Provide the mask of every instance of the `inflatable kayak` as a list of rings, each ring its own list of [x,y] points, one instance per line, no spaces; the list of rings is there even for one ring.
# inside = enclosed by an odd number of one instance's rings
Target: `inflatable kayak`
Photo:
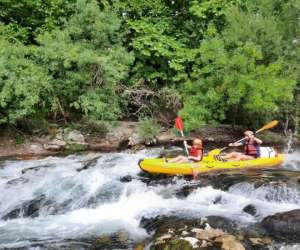
[[[139,165],[142,170],[149,173],[159,174],[182,175],[191,175],[196,172],[200,173],[199,174],[213,171],[224,170],[238,169],[257,168],[266,168],[278,166],[284,162],[284,154],[279,154],[273,157],[269,157],[257,158],[252,160],[238,161],[228,161],[226,162],[217,160],[213,157],[214,153],[209,153],[208,156],[204,156],[201,162],[187,163],[170,163],[166,162],[164,158],[151,158],[143,159],[139,161]]]

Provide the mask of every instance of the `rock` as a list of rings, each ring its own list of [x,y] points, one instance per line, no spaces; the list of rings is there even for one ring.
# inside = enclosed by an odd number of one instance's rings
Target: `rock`
[[[128,242],[129,236],[128,232],[121,230],[116,233],[116,237],[117,241],[121,243],[121,245],[122,245],[126,244],[127,240]]]
[[[220,243],[221,247],[221,249],[226,250],[245,250],[245,247],[237,240],[235,236],[231,235],[222,235],[215,239],[216,244],[217,243]]]
[[[67,136],[67,141],[72,143],[73,142],[80,143],[84,144],[85,143],[85,139],[83,135],[82,135],[80,131],[74,130],[70,132],[69,133]]]
[[[269,245],[273,242],[272,241],[269,237],[265,237],[261,238],[249,238],[249,240],[252,244],[253,245],[257,245],[261,246],[265,245]]]
[[[25,178],[21,177],[15,179],[13,179],[7,182],[7,184],[11,185],[15,185],[27,183],[29,180]]]
[[[89,248],[91,250],[109,249],[110,249],[113,244],[111,237],[107,235],[103,235],[103,236],[98,237],[96,241],[95,240]]]
[[[66,142],[62,140],[56,139],[51,140],[49,143],[43,145],[44,149],[49,150],[57,151],[62,149],[66,146]]]
[[[92,167],[96,166],[98,159],[102,157],[102,154],[93,154],[93,156],[92,157],[88,156],[87,158],[89,158],[81,162],[83,165],[83,167],[77,169],[77,171],[79,171],[80,173],[80,171],[88,169]]]
[[[222,230],[218,229],[212,229],[214,228],[206,229],[201,229],[195,228],[191,231],[196,233],[196,238],[202,240],[211,240],[217,237],[221,236],[225,234]]]
[[[37,171],[44,168],[49,168],[56,167],[56,165],[54,164],[50,164],[48,165],[44,165],[33,167],[22,169],[21,173],[22,171],[22,175],[23,174],[27,173],[29,171],[33,171],[31,170],[36,171]]]
[[[128,145],[130,146],[134,146],[139,145],[145,143],[145,141],[139,137],[138,133],[133,133],[129,138]]]
[[[155,244],[149,248],[151,249],[149,250],[160,250],[164,249],[181,250],[192,250],[193,248],[189,241],[184,240],[182,239],[176,238],[171,240],[166,243],[160,244]]]
[[[207,219],[207,223],[213,228],[217,228],[221,229],[225,232],[232,234],[237,234],[239,231],[237,224],[233,221],[227,218],[226,218],[219,216],[208,216]]]
[[[120,182],[124,182],[122,183],[127,182],[131,182],[132,180],[132,176],[128,175],[127,175],[125,176],[124,176],[120,178]]]
[[[199,240],[193,237],[182,237],[184,238],[179,238],[184,240],[188,242],[189,242],[192,247],[193,248],[197,248],[198,246]]]
[[[66,142],[62,140],[54,139],[50,141],[49,144],[52,145],[65,146],[66,144]]]
[[[105,152],[111,152],[115,151],[119,149],[119,141],[114,141],[110,140],[112,141],[104,141],[100,143],[90,143],[87,145],[87,149],[89,150]]]
[[[132,250],[144,250],[145,248],[143,244],[139,244],[133,247],[135,248]]]
[[[45,200],[45,196],[43,194],[35,199],[28,201],[25,202],[2,217],[3,220],[14,219],[22,216],[23,217],[35,217],[39,216],[39,210],[43,202],[44,204]]]
[[[300,209],[295,209],[297,210],[287,211],[289,212],[278,213],[274,215],[268,216],[261,221],[262,225],[272,237],[281,240],[287,239],[293,242],[300,242]]]
[[[88,249],[93,250],[112,249],[129,249],[133,248],[128,246],[131,244],[128,233],[125,231],[121,230],[111,235],[102,235],[97,238]]]
[[[166,234],[164,235],[163,235],[157,238],[155,242],[155,245],[160,244],[166,243],[165,242],[165,241],[172,238],[174,236],[170,234]]]
[[[243,210],[244,212],[249,214],[253,216],[255,216],[257,213],[257,209],[253,206],[255,205],[250,204],[246,206],[243,208]]]

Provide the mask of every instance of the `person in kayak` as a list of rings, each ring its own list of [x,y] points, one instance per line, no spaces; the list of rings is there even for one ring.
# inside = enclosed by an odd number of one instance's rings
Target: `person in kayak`
[[[168,161],[168,162],[173,163],[177,162],[178,163],[197,162],[201,161],[203,157],[203,144],[201,139],[194,139],[192,145],[193,146],[188,146],[189,150],[189,156],[185,156],[181,155],[174,158]]]
[[[229,146],[231,147],[244,146],[244,153],[235,152],[235,151],[221,157],[221,160],[229,161],[233,161],[250,160],[257,158],[260,156],[260,144],[262,144],[262,140],[256,138],[253,132],[249,130],[248,130],[244,132],[245,137],[243,141],[238,143],[230,143]]]

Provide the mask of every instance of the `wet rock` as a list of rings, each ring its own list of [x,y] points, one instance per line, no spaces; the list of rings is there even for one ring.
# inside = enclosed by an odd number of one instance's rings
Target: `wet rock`
[[[254,205],[250,204],[246,206],[243,208],[243,210],[244,212],[249,214],[253,216],[255,216],[257,214],[257,210]]]
[[[245,250],[245,247],[239,242],[235,236],[231,235],[222,235],[215,239],[215,242],[220,244],[221,249],[226,250]]]
[[[176,196],[180,198],[184,198],[188,196],[195,190],[200,186],[201,186],[201,183],[197,183],[200,185],[186,185],[181,188],[177,191],[176,192]]]
[[[89,159],[87,159],[83,161],[82,160],[83,167],[77,169],[78,172],[80,172],[80,171],[88,169],[92,167],[96,166],[98,159],[102,157],[102,154],[98,155],[100,154],[96,155],[95,155]]]
[[[237,234],[239,233],[239,229],[237,224],[233,221],[227,218],[226,218],[219,216],[209,216],[205,219],[207,219],[207,222],[211,227],[216,228],[222,229],[222,230],[231,234]]]
[[[251,224],[246,227],[241,228],[240,230],[241,234],[242,234],[248,237],[249,238],[257,238],[266,237],[268,235],[266,230],[262,227],[261,223],[253,223],[255,224]]]
[[[271,238],[267,237],[262,237],[264,238],[249,238],[249,240],[253,246],[259,246],[270,245],[272,242]]]
[[[218,196],[214,199],[213,204],[222,204],[222,196],[220,195]]]
[[[122,230],[119,231],[111,235],[102,235],[97,238],[91,245],[89,248],[91,250],[102,250],[107,249],[105,250],[124,249],[129,249],[133,248],[130,246],[134,243],[130,240],[129,241],[129,236],[127,232]]]
[[[27,183],[29,180],[25,178],[21,177],[18,178],[14,179],[13,179],[7,182],[8,185],[14,185]]]
[[[45,197],[46,196],[42,195],[37,198],[33,200],[28,201],[20,205],[16,208],[11,211],[1,218],[4,220],[13,219],[20,217],[35,217],[39,216],[39,211],[42,205],[45,201]]]
[[[191,231],[196,233],[196,238],[202,240],[211,240],[217,237],[219,237],[225,234],[222,230],[218,229],[211,228],[207,229],[203,229],[195,228]]]
[[[261,221],[262,225],[273,238],[281,240],[286,240],[286,239],[293,242],[300,242],[300,209],[296,209],[288,212],[278,213],[274,215],[268,216]]]
[[[54,164],[50,164],[48,165],[44,165],[33,167],[28,168],[24,169],[22,169],[21,173],[22,171],[22,174],[28,173],[26,172],[30,171],[39,171],[41,169],[45,168],[49,168],[56,167],[56,165]]]
[[[155,242],[150,248],[150,250],[161,250],[165,249],[180,250],[192,250],[193,248],[189,241],[188,241],[184,239],[176,238],[166,242],[162,243],[158,242]]]
[[[133,176],[127,175],[122,177],[121,176],[120,181],[124,183],[127,182],[131,182],[133,178],[131,177]]]
[[[157,229],[158,226],[161,222],[161,218],[160,216],[156,216],[156,217],[149,218],[143,217],[141,219],[140,224],[139,226],[143,228],[149,233],[150,233]]]

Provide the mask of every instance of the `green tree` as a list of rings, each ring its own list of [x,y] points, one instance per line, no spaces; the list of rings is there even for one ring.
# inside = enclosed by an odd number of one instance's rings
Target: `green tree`
[[[4,39],[0,39],[0,123],[16,123],[19,119],[29,118],[34,115],[46,106],[46,101],[42,98],[48,94],[51,90],[50,77],[48,77],[46,69],[38,65],[30,59],[31,53],[30,49],[20,44],[12,44]]]
[[[285,73],[287,62],[283,59],[282,34],[277,20],[273,15],[266,16],[260,9],[244,11],[236,7],[232,7],[226,14],[227,26],[221,34],[216,33],[211,26],[212,31],[208,30],[207,36],[200,46],[200,56],[198,62],[193,65],[192,79],[186,83],[183,91],[184,95],[184,107],[181,113],[189,122],[189,127],[194,128],[204,123],[210,123],[228,120],[234,124],[237,120],[254,125],[279,114],[282,105],[292,101],[294,88],[296,83],[294,75],[289,75]]]
[[[96,119],[105,120],[112,120],[118,118],[121,114],[120,104],[123,100],[115,93],[118,89],[118,85],[127,75],[129,66],[133,58],[132,54],[128,53],[121,43],[121,36],[119,30],[120,26],[120,22],[116,14],[113,13],[108,6],[101,9],[95,1],[78,0],[75,14],[69,20],[63,29],[57,28],[38,37],[39,46],[36,55],[36,59],[40,65],[48,69],[48,73],[52,78],[51,82],[53,91],[47,98],[51,104],[51,109],[54,114],[60,113],[66,121],[70,114],[78,110],[87,116],[91,116]]]

